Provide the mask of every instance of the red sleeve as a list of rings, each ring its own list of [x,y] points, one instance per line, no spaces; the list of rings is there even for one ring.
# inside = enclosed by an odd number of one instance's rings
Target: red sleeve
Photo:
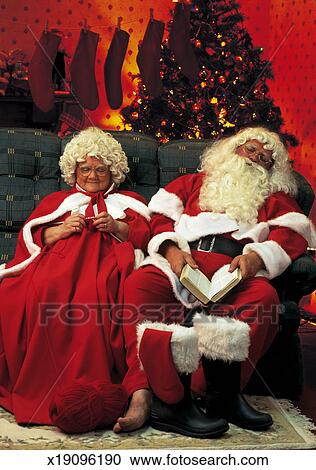
[[[154,212],[151,222],[151,228],[153,236],[165,232],[174,232],[174,224],[177,216],[179,217],[182,213],[190,196],[195,188],[201,183],[202,175],[200,174],[191,174],[189,175],[184,175],[171,182],[164,188],[159,190],[153,197],[149,205],[150,209]]]
[[[305,238],[292,228],[277,225],[275,226],[270,226],[270,232],[267,240],[272,240],[279,244],[286,252],[291,259],[295,259],[306,251],[308,244]],[[267,220],[272,220],[289,213],[294,213],[302,214],[302,212],[295,200],[289,195],[282,192],[277,192],[268,198],[266,205]]]
[[[150,222],[146,220],[146,218],[131,209],[125,209],[126,218],[121,220],[129,225],[129,230],[128,237],[127,241],[129,241],[133,244],[134,248],[138,248],[146,251],[147,247],[150,237],[151,232],[150,227]]]

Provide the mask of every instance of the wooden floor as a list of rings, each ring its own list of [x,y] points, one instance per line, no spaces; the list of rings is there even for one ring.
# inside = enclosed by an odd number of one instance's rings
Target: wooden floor
[[[305,383],[303,395],[297,403],[297,405],[305,415],[312,419],[316,425],[316,327],[309,324],[305,325],[300,327],[299,331],[303,353],[304,367]]]

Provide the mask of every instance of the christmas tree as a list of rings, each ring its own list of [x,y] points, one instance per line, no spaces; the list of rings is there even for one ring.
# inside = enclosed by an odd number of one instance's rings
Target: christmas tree
[[[190,6],[182,6],[191,10],[190,22],[191,26],[190,40],[198,65],[199,71],[195,79],[191,80],[185,76],[177,62],[166,39],[161,46],[161,69],[160,74],[163,86],[163,93],[154,99],[150,96],[139,75],[132,77],[138,81],[138,91],[132,103],[121,111],[126,129],[130,129],[154,136],[161,142],[177,139],[190,138],[198,138],[213,139],[249,125],[264,125],[279,131],[283,123],[280,110],[272,101],[266,81],[273,78],[271,64],[262,58],[263,48],[254,47],[250,36],[243,24],[243,17],[239,10],[239,5],[233,0],[193,0]],[[169,32],[173,20],[168,23]]]

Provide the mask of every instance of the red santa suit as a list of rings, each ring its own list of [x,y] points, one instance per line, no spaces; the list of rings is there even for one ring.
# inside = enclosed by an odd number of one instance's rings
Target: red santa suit
[[[256,277],[245,280],[227,295],[222,302],[209,307],[209,314],[229,316],[242,320],[250,325],[250,349],[247,355],[245,351],[246,341],[238,342],[238,327],[234,333],[229,323],[227,333],[236,335],[219,339],[216,350],[209,352],[213,359],[233,360],[244,361],[243,384],[247,381],[257,361],[269,347],[278,328],[278,320],[276,316],[279,300],[276,292],[268,280],[280,275],[294,259],[306,251],[307,245],[315,243],[314,229],[308,218],[302,214],[294,199],[282,192],[278,192],[268,197],[258,213],[258,218],[256,224],[239,224],[225,213],[214,213],[200,210],[199,197],[204,175],[201,173],[179,177],[154,195],[149,206],[154,215],[151,221],[153,236],[148,246],[149,257],[142,263],[142,267],[131,275],[125,285],[125,303],[137,306],[140,319],[170,323],[183,321],[183,310],[178,306],[190,307],[200,305],[181,284],[166,259],[159,254],[159,247],[166,240],[173,240],[181,250],[191,253],[189,243],[209,235],[218,235],[236,240],[243,245],[242,251],[245,255],[250,251],[256,251],[264,261],[265,269],[259,272]],[[232,257],[219,253],[192,250],[192,255],[202,272],[210,278],[218,269],[230,264]],[[196,381],[195,390],[200,391],[200,386]],[[225,323],[221,322],[220,328],[225,329]],[[205,344],[213,342],[205,339]]]
[[[0,405],[15,414],[18,423],[31,423],[50,424],[49,407],[55,392],[76,382],[84,384],[96,380],[112,383],[123,383],[130,395],[137,389],[147,388],[147,380],[139,365],[139,361],[135,352],[135,330],[128,325],[121,327],[121,308],[123,284],[126,277],[143,258],[141,250],[146,248],[150,236],[149,211],[141,197],[131,192],[118,191],[112,188],[105,193],[88,193],[78,188],[54,193],[46,197],[35,210],[20,232],[15,257],[9,264],[0,266],[0,300],[1,304],[0,321]],[[105,210],[114,218],[122,220],[129,225],[128,240],[123,242],[107,233],[102,233],[88,226],[82,232],[60,240],[51,246],[42,244],[42,231],[47,225],[60,223],[72,213],[79,211],[87,216],[92,216]]]

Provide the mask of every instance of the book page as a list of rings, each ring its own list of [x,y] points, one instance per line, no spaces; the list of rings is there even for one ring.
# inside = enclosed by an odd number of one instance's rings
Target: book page
[[[240,270],[235,269],[232,273],[228,272],[229,268],[229,265],[225,265],[217,271],[213,276],[211,280],[211,287],[209,295],[211,299],[214,295],[222,290],[226,290],[232,282],[234,282],[238,276],[238,271]]]
[[[181,273],[180,281],[189,291],[203,303],[208,303],[209,299],[210,299],[209,295],[210,289],[211,284],[209,280],[200,270],[191,268],[189,265],[185,265]]]

